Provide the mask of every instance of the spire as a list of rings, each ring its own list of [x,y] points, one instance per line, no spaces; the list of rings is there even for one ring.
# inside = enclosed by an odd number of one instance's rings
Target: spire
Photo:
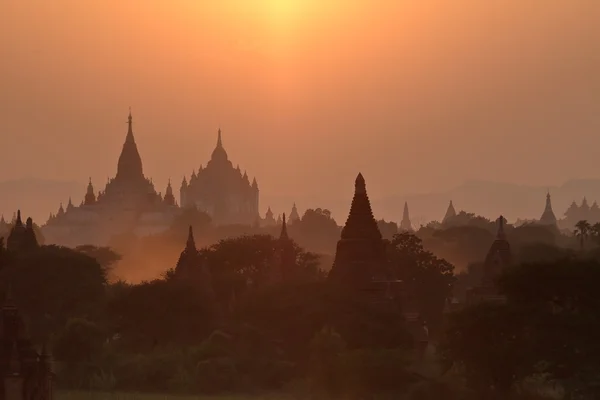
[[[15,225],[17,227],[19,227],[23,225],[21,217],[21,213],[20,209],[18,210],[17,211],[17,215]],[[61,206],[62,208],[62,205]]]
[[[500,216],[497,220],[498,227],[497,234],[497,239],[500,240],[505,240],[506,238],[506,236],[504,230],[504,226],[505,220],[503,216],[501,214]]]
[[[286,217],[285,213],[283,213],[282,224],[282,226],[281,231],[279,239],[282,240],[288,240],[289,238],[287,230]]]
[[[188,236],[186,244],[186,248],[185,250],[189,252],[196,252],[197,250],[193,233],[193,229],[191,225],[189,227]]]
[[[258,190],[258,186],[256,178],[254,176],[252,183],[252,188],[255,188],[253,189]]]
[[[291,211],[289,219],[290,222],[293,223],[299,220],[300,220],[300,218],[296,205],[296,203],[293,203],[292,211]]]
[[[175,205],[175,197],[174,197],[170,178],[169,178],[167,187],[165,193],[164,200],[165,204],[172,206]]]
[[[367,194],[365,180],[360,172],[355,181],[355,193],[352,202],[348,218],[341,234],[342,239],[352,239],[367,238],[381,241],[382,237],[371,209],[370,201]]]
[[[215,149],[214,149],[211,157],[211,161],[227,161],[228,157],[226,152],[223,146],[221,130],[220,127],[218,130],[217,141]]]
[[[483,285],[490,287],[494,285],[494,280],[501,272],[503,268],[511,264],[512,256],[509,242],[507,240],[506,235],[504,230],[505,218],[501,215],[497,220],[498,227],[497,236],[489,250],[484,262],[483,279]]]
[[[67,210],[70,210],[74,208],[74,206],[72,202],[71,196],[69,196],[68,204],[67,206]]]
[[[118,165],[117,174],[115,179],[131,181],[139,180],[141,177],[143,180],[143,172],[142,163],[133,134],[131,109],[128,118],[128,130],[121,154],[118,161]]]
[[[409,211],[407,202],[405,202],[404,207],[402,220],[400,224],[400,229],[404,231],[411,231],[413,230],[409,215]]]
[[[64,209],[61,201],[58,212],[57,216],[58,214],[59,216],[64,214]]]
[[[385,250],[383,240],[376,221],[373,215],[366,189],[366,184],[363,176],[359,173],[355,181],[355,191],[350,210],[346,223],[342,230],[340,240],[338,241],[334,263],[329,275],[329,280],[351,287],[363,287],[375,279],[386,274],[385,267]]]
[[[456,217],[456,212],[451,199],[445,215],[442,221],[442,223],[446,223],[447,222],[451,219],[455,217]]]
[[[548,190],[546,197],[546,201],[545,208],[541,217],[540,218],[540,223],[544,225],[556,225],[557,221],[556,217],[553,211],[551,201],[551,196],[549,191]]]
[[[86,193],[83,204],[85,205],[89,205],[94,204],[96,200],[96,196],[95,195],[91,177],[90,176],[89,181]]]

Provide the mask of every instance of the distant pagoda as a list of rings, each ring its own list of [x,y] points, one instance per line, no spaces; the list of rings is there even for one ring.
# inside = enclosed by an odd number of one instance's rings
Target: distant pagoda
[[[404,206],[403,217],[401,222],[399,228],[402,231],[409,232],[413,231],[413,229],[411,221],[409,215],[409,211],[407,202],[405,202]]]
[[[546,202],[544,211],[542,215],[539,220],[540,224],[547,225],[556,226],[557,222],[557,219],[553,211],[551,203],[551,196],[549,192],[548,192],[546,196]]]

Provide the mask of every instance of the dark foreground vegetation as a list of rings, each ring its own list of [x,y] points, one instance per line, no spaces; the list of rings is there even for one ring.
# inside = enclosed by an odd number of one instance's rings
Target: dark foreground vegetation
[[[520,247],[518,261],[499,278],[497,284],[507,303],[464,305],[448,313],[450,300],[461,297],[480,272],[476,262],[465,273],[455,274],[451,263],[426,250],[419,236],[403,232],[386,241],[388,265],[405,282],[429,328],[429,346],[421,353],[401,313],[359,300],[352,294],[331,290],[315,255],[295,245],[294,279],[273,285],[269,278],[275,258],[276,239],[268,235],[242,236],[224,240],[197,253],[209,268],[210,282],[185,283],[172,268],[163,278],[134,285],[121,282],[108,283],[107,276],[119,256],[109,249],[90,246],[73,249],[45,245],[24,253],[11,252],[0,246],[0,280],[6,289],[10,285],[13,297],[22,311],[34,343],[51,342],[59,389],[107,392],[137,392],[205,395],[283,393],[302,398],[322,397],[340,399],[540,399],[558,395],[573,399],[600,399],[600,294],[600,265],[593,236],[560,237],[573,248],[557,243],[531,241]],[[449,235],[448,230],[439,230],[429,237]],[[460,238],[469,231],[465,228],[456,236]],[[516,240],[519,230],[509,231]]]

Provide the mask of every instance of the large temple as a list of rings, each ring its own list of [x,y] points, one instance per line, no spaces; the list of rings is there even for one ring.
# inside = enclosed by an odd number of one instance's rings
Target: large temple
[[[144,176],[141,158],[134,138],[131,111],[128,117],[128,130],[118,162],[116,176],[108,181],[104,189],[96,193],[90,177],[84,199],[79,206],[74,206],[70,198],[66,210],[61,204],[56,214],[51,214],[47,222],[42,228],[42,232],[48,243],[70,246],[75,246],[84,244],[107,245],[114,236],[130,233],[140,236],[158,233],[168,229],[179,210],[174,198],[170,181],[167,186],[164,197],[156,191],[152,180]]]
[[[251,225],[256,223],[259,218],[259,188],[255,178],[250,182],[248,175],[240,170],[239,166],[235,167],[229,159],[222,141],[221,131],[219,128],[216,146],[209,161],[205,167],[200,166],[197,172],[193,171],[189,180],[184,177],[180,190],[180,203],[183,208],[193,206],[209,214],[215,224],[242,224]]]

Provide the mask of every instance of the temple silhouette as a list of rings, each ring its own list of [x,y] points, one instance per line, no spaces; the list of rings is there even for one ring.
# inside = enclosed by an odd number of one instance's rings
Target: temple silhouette
[[[91,177],[89,181],[84,199],[79,206],[75,206],[70,199],[65,209],[61,203],[56,214],[51,214],[42,231],[47,241],[51,243],[69,246],[74,246],[86,244],[107,245],[112,237],[127,232],[143,235],[158,233],[168,229],[179,210],[174,198],[170,181],[166,188],[164,196],[156,190],[151,179],[144,176],[141,157],[136,144],[133,132],[133,119],[130,111],[127,122],[128,128],[122,150],[118,160],[116,176],[108,181],[103,189],[96,194]]]
[[[204,168],[201,164],[197,172],[193,171],[188,181],[184,176],[180,190],[180,202],[182,207],[194,206],[198,209],[209,214],[215,224],[241,224],[252,225],[259,217],[259,191],[258,184],[255,177],[251,183],[246,172],[242,172],[239,166],[234,167],[228,156],[223,144],[221,130],[219,129],[217,135],[217,142],[210,159]]]

